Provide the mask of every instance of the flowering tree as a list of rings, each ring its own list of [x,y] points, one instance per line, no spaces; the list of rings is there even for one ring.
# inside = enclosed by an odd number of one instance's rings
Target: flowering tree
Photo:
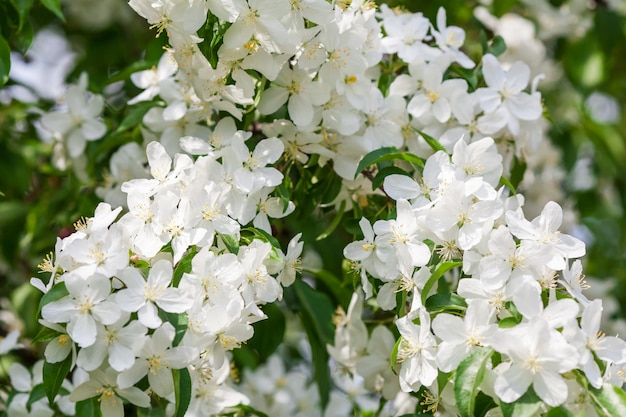
[[[111,77],[106,95],[90,92],[87,74],[64,90],[63,99],[53,109],[37,110],[36,129],[49,146],[50,166],[91,187],[93,211],[58,236],[54,250],[39,266],[43,273],[29,281],[40,292],[36,312],[41,327],[34,341],[46,343],[42,361],[30,369],[16,361],[9,370],[11,385],[4,400],[7,415],[270,416],[515,416],[626,415],[626,395],[621,387],[626,366],[626,341],[600,332],[603,302],[589,295],[581,264],[587,247],[558,202],[532,195],[532,189],[552,186],[542,175],[549,171],[546,109],[539,88],[543,75],[513,55],[503,34],[465,46],[466,31],[448,23],[446,9],[438,8],[432,22],[425,15],[362,1],[130,0],[128,4],[165,46],[160,54]],[[6,93],[10,101],[28,102],[32,93],[12,83]],[[501,22],[484,7],[475,12],[497,34]],[[0,353],[21,349],[16,332],[0,344]],[[132,82],[137,93],[130,97],[116,81]],[[55,1],[42,1],[49,10],[64,16]]]

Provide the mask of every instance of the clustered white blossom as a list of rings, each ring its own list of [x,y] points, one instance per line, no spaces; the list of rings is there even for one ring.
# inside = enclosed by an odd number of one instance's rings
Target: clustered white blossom
[[[501,358],[490,362],[481,390],[503,404],[517,401],[531,387],[547,406],[566,404],[575,388],[570,373],[580,369],[594,388],[617,379],[613,367],[626,366],[626,341],[598,335],[601,302],[588,300],[579,259],[586,253],[583,241],[559,231],[564,217],[560,205],[550,201],[532,222],[523,215],[524,198],[500,183],[517,159],[525,160],[539,151],[543,135],[541,98],[528,66],[520,61],[504,66],[494,54],[486,53],[480,62],[484,83],[474,85],[458,75],[478,66],[461,50],[466,32],[447,23],[445,10],[440,8],[434,25],[420,13],[399,13],[367,1],[130,0],[129,5],[169,42],[168,50],[155,68],[132,75],[133,84],[144,90],[129,103],[162,99],[142,117],[148,167],[143,167],[139,145],[130,144],[112,158],[110,173],[99,193],[109,202],[100,204],[92,218],[77,223],[76,232],[58,242],[45,267],[52,275],[47,283],[35,278],[31,282],[50,297],[42,308],[42,324],[56,332],[45,353],[48,364],[70,360],[90,375],[68,397],[75,402],[97,396],[104,415],[122,416],[124,401],[139,407],[150,407],[150,393],[175,403],[175,374],[189,372],[192,388],[188,416],[209,416],[290,385],[264,409],[276,415],[320,415],[306,412],[315,395],[302,376],[258,373],[248,378],[272,381],[241,393],[229,376],[231,352],[254,335],[251,324],[266,317],[260,306],[282,298],[282,287],[294,283],[302,249],[299,234],[291,240],[286,254],[272,244],[270,218],[279,219],[294,211],[294,204],[272,194],[284,179],[274,163],[308,163],[316,155],[315,163],[333,170],[343,179],[344,193],[370,182],[356,170],[363,155],[386,146],[410,152],[425,161],[418,171],[386,176],[382,189],[395,206],[395,218],[359,221],[364,239],[350,243],[343,252],[358,271],[364,295],[357,289],[347,313],[338,321],[334,344],[327,348],[335,363],[354,379],[360,376],[363,389],[396,403],[396,413],[415,412],[415,399],[406,395],[426,388],[435,396],[425,401],[429,410],[454,407],[451,384],[439,387],[438,374],[452,372],[473,352],[489,349]],[[105,127],[98,118],[104,104],[99,96],[86,97],[84,83],[67,91],[68,111],[47,113],[41,123],[64,139],[71,157],[80,155],[88,142],[104,135]],[[456,314],[429,310],[429,297],[435,295],[440,278],[460,300]],[[374,308],[391,312],[400,340],[383,324],[369,331],[364,321],[364,297]],[[216,63],[202,53],[199,32],[210,14],[219,19],[214,28]],[[261,136],[236,128],[249,113],[268,123],[253,127]],[[310,393],[295,407],[282,399],[290,389]],[[337,398],[334,411],[350,408]],[[149,391],[138,388],[138,383],[147,378]]]
[[[152,393],[173,401],[174,384],[172,370],[189,369],[193,383],[192,408],[205,409],[196,403],[213,402],[216,395],[221,396],[221,409],[247,401],[227,386],[230,364],[229,353],[253,336],[251,324],[266,317],[259,306],[282,298],[282,285],[290,285],[294,280],[302,245],[298,243],[299,235],[291,241],[286,255],[267,241],[266,235],[241,227],[251,222],[271,234],[266,215],[282,216],[287,213],[280,204],[273,210],[261,210],[262,203],[272,205],[264,189],[280,182],[282,176],[275,168],[265,167],[280,156],[283,144],[275,138],[259,142],[253,152],[245,151],[244,135],[240,131],[233,143],[239,142],[239,148],[225,147],[220,151],[221,159],[206,155],[193,159],[181,153],[172,159],[157,141],[148,145],[148,160],[152,178],[132,180],[122,184],[128,198],[128,212],[120,216],[122,208],[114,209],[102,202],[92,218],[77,222],[75,233],[57,242],[56,250],[44,267],[53,274],[48,284],[34,277],[32,283],[45,293],[60,291],[63,296],[42,307],[42,324],[58,332],[45,351],[47,363],[59,363],[72,355],[77,367],[89,373],[89,380],[74,389],[69,398],[77,402],[97,395],[104,415],[123,415],[123,399],[141,408],[150,406],[150,395],[134,385],[147,376]],[[173,317],[178,317],[178,329],[172,323]],[[177,332],[184,336],[175,339]]]
[[[501,363],[493,368],[494,378],[482,390],[495,393],[499,400],[508,403],[518,400],[532,384],[537,395],[549,406],[563,405],[568,398],[567,372],[577,369],[583,371],[592,386],[598,388],[613,378],[611,366],[623,367],[626,362],[626,341],[598,333],[602,308],[601,300],[590,301],[582,292],[586,286],[579,258],[585,254],[584,242],[559,231],[562,221],[562,208],[554,202],[547,203],[540,215],[531,221],[524,219],[521,195],[507,197],[503,187],[497,188],[497,180],[502,168],[492,139],[484,138],[469,145],[460,140],[450,156],[440,150],[427,160],[419,182],[401,174],[385,178],[385,190],[397,203],[397,218],[392,220],[377,220],[372,226],[365,218],[360,222],[364,238],[347,246],[343,252],[359,271],[366,296],[371,297],[376,287],[376,304],[380,309],[403,311],[395,323],[401,336],[396,356],[401,390],[414,393],[423,386],[437,393],[436,379],[438,372],[451,372],[476,349],[492,349],[502,355]],[[452,290],[465,300],[461,317],[446,312],[435,315],[431,322],[427,299],[436,293],[427,283],[437,268],[447,263],[460,265],[459,275],[447,277]],[[345,365],[366,357],[364,347],[368,337],[364,325],[339,328],[332,353],[334,358]],[[396,308],[396,295],[398,291],[406,292],[408,311]],[[343,338],[338,335],[358,330],[363,334]],[[365,378],[370,375],[356,366],[356,372]],[[497,325],[507,319],[512,326]],[[594,356],[602,361],[603,373]],[[337,352],[354,352],[348,357]]]

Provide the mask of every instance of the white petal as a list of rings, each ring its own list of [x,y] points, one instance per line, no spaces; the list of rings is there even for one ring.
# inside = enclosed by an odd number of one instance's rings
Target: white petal
[[[554,407],[564,403],[567,398],[568,393],[568,389],[567,385],[561,376],[554,372],[539,372],[535,377],[533,386],[538,396],[547,404]]]
[[[532,381],[532,375],[528,372],[515,365],[513,365],[501,375],[497,377],[494,386],[495,393],[503,402],[510,403],[515,401],[518,399],[526,392]]]
[[[262,114],[271,114],[275,112],[288,100],[289,96],[289,92],[285,88],[279,87],[270,87],[264,91],[258,107],[259,112]]]

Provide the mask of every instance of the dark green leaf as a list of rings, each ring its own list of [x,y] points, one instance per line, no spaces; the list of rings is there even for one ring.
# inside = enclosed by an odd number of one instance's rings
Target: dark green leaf
[[[489,348],[483,348],[477,350],[472,353],[461,362],[457,368],[454,379],[454,390],[455,398],[459,412],[462,417],[473,417],[479,387],[484,377],[485,367],[488,360],[494,351]]]
[[[489,48],[489,53],[493,54],[494,56],[498,56],[505,52],[507,48],[506,44],[504,40],[501,36],[497,35],[493,39]]]
[[[66,359],[57,363],[50,363],[45,360],[43,367],[43,384],[45,392],[50,404],[52,405],[57,394],[63,382],[67,376],[72,366],[72,355],[68,355]]]
[[[255,409],[252,407],[245,405],[241,404],[234,407],[237,408],[241,410],[246,412],[247,414],[251,414],[258,417],[268,417],[268,415]]]
[[[10,56],[10,48],[6,40],[0,34],[0,86],[4,85],[8,80],[11,65]]]
[[[547,417],[576,417],[574,416],[576,415],[566,408],[562,406],[561,406],[550,409],[549,412],[544,416]]]
[[[500,179],[500,183],[508,188],[512,194],[517,194],[516,189],[510,181],[508,180],[503,176],[501,176]]]
[[[183,368],[178,370],[172,370],[174,380],[175,402],[175,408],[174,417],[184,417],[190,403],[192,391],[192,384],[189,372],[187,368]]]
[[[179,262],[177,263],[175,268],[173,272],[172,285],[177,288],[184,273],[189,273],[192,269],[192,261],[197,252],[196,250],[192,250],[181,258]]]
[[[422,131],[415,129],[418,134],[420,134],[431,148],[435,152],[439,151],[443,151],[447,153],[446,148],[437,140],[431,136],[427,134]]]
[[[339,278],[333,274],[325,270],[311,269],[305,269],[305,271],[315,276],[332,294],[336,300],[338,300],[341,305],[347,306],[349,303],[352,295],[352,291],[347,289]]]
[[[447,261],[439,264],[431,276],[427,281],[422,291],[421,295],[422,299],[422,303],[425,305],[429,293],[435,283],[447,272],[453,268],[462,265],[462,262],[458,261]]]
[[[258,356],[259,362],[265,362],[276,350],[283,340],[286,327],[286,322],[285,317],[282,311],[275,303],[267,304],[262,307],[263,312],[267,315],[267,319],[254,323],[254,336],[245,344],[250,348],[254,350]]]
[[[450,311],[455,312],[463,311],[468,307],[464,299],[458,295],[453,293],[441,293],[439,294],[435,294],[427,298],[425,305],[426,309],[431,313],[438,312]]]
[[[167,320],[174,326],[175,330],[175,336],[172,343],[173,346],[178,346],[182,340],[186,331],[188,327],[188,317],[187,313],[171,313],[167,312],[166,314]]]
[[[256,237],[263,241],[270,243],[274,247],[278,249],[282,249],[281,248],[280,244],[277,239],[265,231],[254,227],[250,227],[240,230],[243,232],[250,232]]]
[[[56,15],[61,21],[65,22],[65,18],[61,9],[60,0],[41,0],[41,2],[45,7]]]
[[[98,396],[94,396],[94,397],[83,400],[76,403],[75,416],[86,417],[102,417],[100,406],[100,399]]]
[[[391,353],[390,358],[390,364],[391,370],[395,373],[396,373],[395,364],[396,366],[399,348],[403,337],[399,337],[394,346]]]
[[[26,404],[27,409],[30,410],[32,404],[46,396],[46,394],[43,383],[41,383],[33,387],[33,388],[30,393]]]
[[[31,343],[36,343],[47,342],[53,339],[59,335],[60,334],[58,331],[51,329],[47,327],[42,327]]]
[[[218,234],[219,237],[226,247],[230,253],[237,254],[238,254],[239,248],[239,242],[235,240],[232,236],[223,234]]]
[[[330,224],[321,234],[316,237],[316,241],[322,240],[328,237],[337,227],[341,222],[345,209],[346,201],[342,199],[340,206],[335,215],[335,216]]]
[[[518,323],[519,325],[519,320],[515,317],[506,317],[498,322],[499,327],[502,328],[510,328],[515,327]]]
[[[596,412],[601,416],[612,417],[621,417],[626,416],[626,394],[622,388],[608,383],[605,383],[602,387],[598,389],[590,387],[589,394]]]
[[[527,166],[526,162],[515,157],[514,160],[510,175],[510,183],[514,191],[518,187],[522,180],[524,176]]]
[[[69,293],[66,287],[64,282],[59,282],[52,287],[47,293],[43,295],[40,301],[39,306],[39,311],[46,305],[50,303],[58,300],[70,294]]]
[[[314,369],[314,379],[317,385],[320,396],[320,402],[323,409],[328,404],[331,386],[331,381],[330,370],[328,366],[329,355],[326,348],[327,343],[331,342],[334,336],[334,330],[332,322],[333,308],[331,302],[325,294],[316,291],[300,280],[296,280],[292,286],[300,306],[300,317],[308,336],[312,351],[312,358]]]
[[[140,103],[133,107],[128,114],[122,121],[115,132],[118,133],[128,129],[133,128],[141,124],[143,118],[148,111],[152,108],[158,105],[159,103],[155,101],[149,101]]]
[[[541,399],[537,396],[532,387],[529,387],[525,394],[513,403],[500,402],[500,406],[503,416],[504,417],[531,417],[535,416],[538,410],[542,407],[543,403]]]
[[[20,32],[22,29],[24,22],[27,21],[30,10],[32,6],[33,0],[12,0],[12,3],[18,12],[19,16],[19,23],[17,31]]]
[[[424,161],[420,158],[407,152],[402,152],[394,147],[385,147],[372,151],[364,156],[359,163],[355,174],[355,178],[364,170],[371,165],[386,161],[397,160],[403,160],[413,164],[420,168],[424,166]]]

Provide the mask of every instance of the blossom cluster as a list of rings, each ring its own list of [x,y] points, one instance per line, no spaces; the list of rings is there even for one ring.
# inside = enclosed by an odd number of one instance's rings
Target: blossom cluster
[[[210,416],[257,399],[269,413],[305,413],[307,403],[297,410],[279,397],[267,401],[272,386],[236,386],[230,375],[232,352],[254,336],[253,324],[265,318],[262,305],[282,299],[283,289],[295,282],[303,246],[300,233],[291,240],[285,254],[274,237],[271,220],[285,218],[304,200],[285,171],[295,165],[299,171],[318,170],[306,180],[325,181],[320,172],[332,170],[341,185],[325,206],[348,207],[359,213],[377,196],[386,201],[375,219],[359,218],[363,239],[348,244],[343,252],[361,278],[347,312],[337,318],[334,343],[327,348],[335,364],[371,394],[396,403],[395,413],[411,413],[418,406],[411,393],[430,391],[427,410],[447,409],[473,416],[471,406],[459,404],[454,392],[464,381],[469,363],[487,374],[468,394],[491,397],[493,408],[515,402],[534,389],[543,410],[563,405],[574,409],[575,394],[617,383],[626,359],[626,341],[598,334],[602,302],[587,299],[580,258],[586,253],[582,240],[559,231],[563,221],[563,208],[551,200],[533,221],[526,220],[523,197],[506,177],[525,162],[541,159],[544,119],[537,77],[524,62],[501,63],[497,41],[487,45],[477,63],[461,50],[466,32],[448,24],[445,9],[439,9],[434,24],[420,13],[402,13],[367,1],[129,0],[129,4],[170,45],[156,67],[133,74],[130,80],[143,91],[127,103],[152,102],[141,116],[143,143],[128,142],[113,154],[105,184],[96,191],[104,199],[91,218],[77,222],[75,233],[57,241],[55,252],[41,267],[51,274],[47,282],[33,277],[32,284],[43,292],[41,324],[53,331],[45,353],[47,369],[66,366],[87,372],[68,398],[76,403],[97,397],[104,415],[123,416],[125,402],[145,408],[161,399],[188,416]],[[67,110],[44,114],[40,124],[62,140],[71,158],[79,159],[88,143],[106,135],[106,125],[99,119],[105,103],[100,95],[87,95],[85,80],[66,92]],[[302,375],[293,375],[291,389],[315,392]],[[331,396],[327,415],[351,408],[342,400]],[[388,318],[369,330],[363,317],[371,312]],[[268,378],[262,367],[249,375],[249,380]],[[190,390],[188,406],[179,393],[186,386]]]
[[[254,334],[251,324],[266,317],[259,306],[282,298],[282,285],[290,285],[294,281],[302,244],[294,237],[286,255],[273,242],[267,220],[267,214],[279,217],[287,213],[290,206],[267,197],[267,189],[279,183],[282,176],[276,169],[265,166],[279,157],[283,146],[277,139],[267,139],[258,143],[252,152],[246,149],[243,131],[232,137],[233,145],[222,148],[220,161],[214,156],[205,155],[194,160],[182,153],[172,159],[157,141],[148,145],[148,160],[152,178],[127,181],[123,187],[128,196],[128,211],[120,217],[122,207],[115,209],[101,202],[92,218],[77,222],[75,233],[57,241],[55,252],[42,267],[52,274],[48,283],[34,277],[31,283],[51,297],[43,304],[41,323],[57,333],[45,350],[47,364],[69,361],[89,374],[89,379],[74,389],[69,399],[77,402],[97,395],[105,415],[123,415],[123,398],[140,407],[150,406],[150,395],[134,385],[147,376],[151,392],[173,402],[174,386],[173,370],[188,369],[193,386],[192,407],[205,408],[199,404],[212,403],[220,396],[221,407],[214,406],[208,415],[247,400],[225,386],[230,367],[228,352],[246,342]],[[260,227],[241,227],[251,222]]]
[[[372,297],[375,288],[377,308],[400,312],[396,322],[400,337],[395,358],[400,385],[396,384],[396,376],[381,368],[373,371],[397,388],[385,397],[391,399],[398,391],[415,392],[424,387],[436,392],[438,372],[452,372],[476,350],[501,354],[500,363],[493,367],[493,377],[480,388],[506,403],[517,401],[532,386],[541,400],[553,408],[568,401],[568,385],[575,385],[566,374],[574,370],[583,371],[592,388],[600,388],[606,382],[622,385],[618,370],[626,366],[626,341],[599,333],[602,305],[600,300],[591,301],[582,293],[586,286],[579,258],[585,254],[584,242],[561,232],[562,208],[554,202],[547,203],[540,215],[531,221],[524,217],[522,196],[507,196],[504,187],[496,188],[502,167],[492,139],[484,138],[468,145],[462,140],[457,143],[451,156],[440,150],[427,160],[418,182],[407,176],[395,175],[385,178],[385,191],[396,200],[397,216],[391,220],[378,220],[372,225],[364,218],[360,223],[365,238],[348,245],[343,252],[360,273],[365,297]],[[361,360],[371,363],[366,327],[352,324],[338,330],[332,357],[367,379],[373,370],[358,367]],[[462,269],[444,279],[449,287],[447,294],[461,297],[463,301],[432,312],[431,301],[438,297],[434,287],[438,269],[455,267]],[[408,297],[406,305],[396,306],[396,295],[399,291]],[[358,331],[366,331],[359,336],[353,334]]]

